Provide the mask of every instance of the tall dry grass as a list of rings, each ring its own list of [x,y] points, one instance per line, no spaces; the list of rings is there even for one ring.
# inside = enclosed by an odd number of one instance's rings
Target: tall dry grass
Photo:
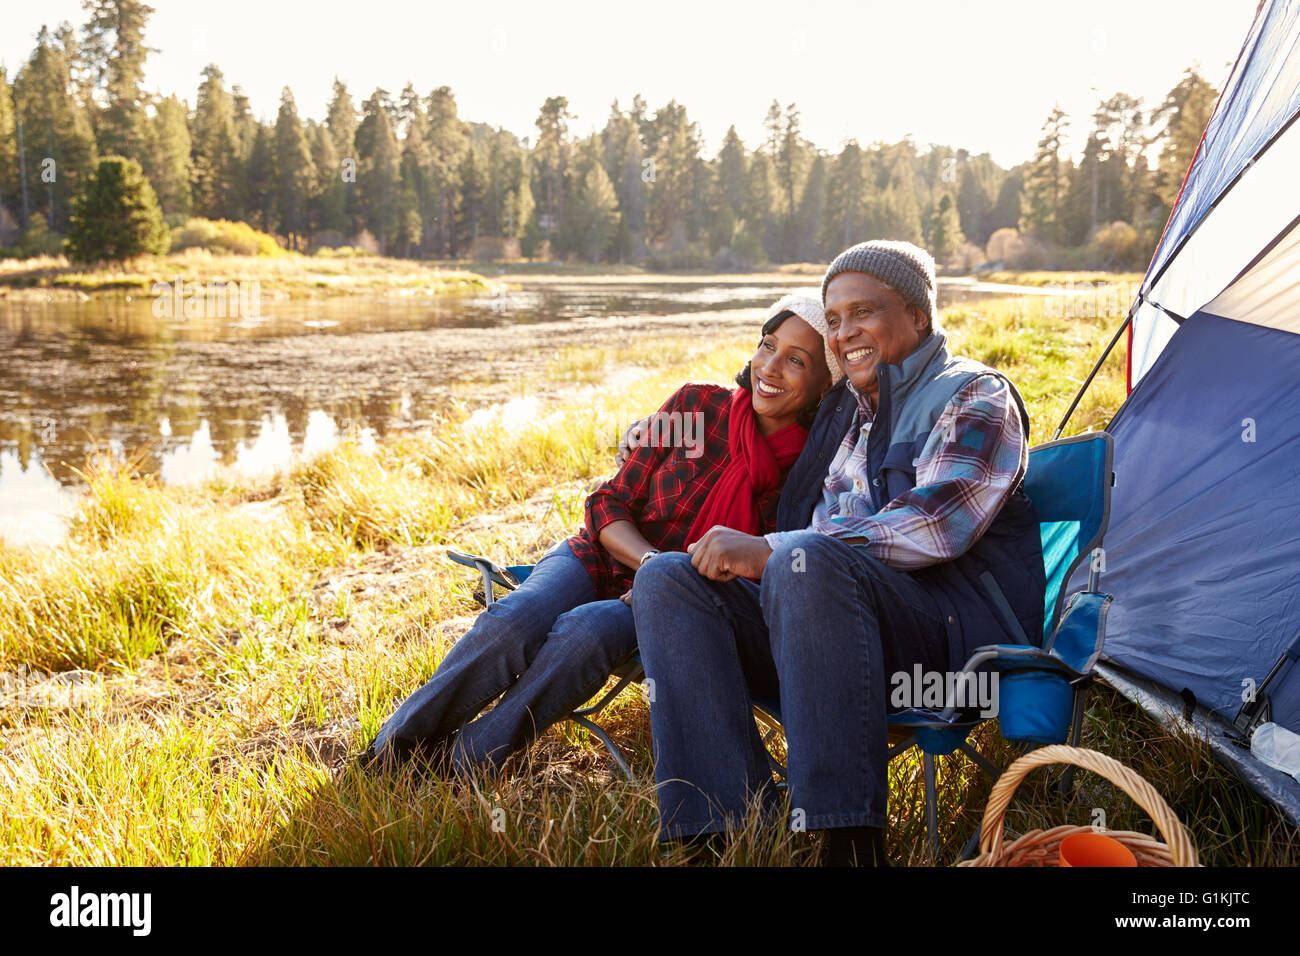
[[[659,343],[653,353],[663,363],[613,389],[591,384],[596,361],[567,349],[546,374],[580,386],[568,403],[540,408],[522,404],[456,417],[435,435],[396,437],[371,453],[349,439],[329,454],[254,486],[222,481],[188,492],[167,488],[104,461],[86,471],[87,493],[65,545],[37,552],[0,549],[0,732],[0,864],[310,864],[673,865],[688,862],[686,852],[658,847],[646,705],[636,693],[624,693],[607,714],[608,727],[633,760],[636,780],[617,780],[600,746],[576,725],[557,726],[492,780],[450,781],[411,767],[377,779],[348,770],[348,762],[404,697],[425,681],[476,612],[469,575],[440,557],[445,543],[526,561],[580,524],[586,486],[608,472],[617,430],[654,408],[684,379],[730,381],[752,342],[703,343],[698,338]],[[1085,744],[1112,754],[1149,778],[1188,825],[1208,864],[1296,864],[1296,832],[1193,740],[1169,734],[1103,685],[1094,692],[1085,725]],[[943,317],[958,351],[1002,367],[1018,382],[1030,408],[1035,442],[1046,439],[1117,318],[1055,319],[1030,297],[955,307]],[[1059,801],[1047,772],[1025,783],[1008,819],[1014,829],[1087,821],[1101,807],[1111,828],[1150,826],[1121,793],[1081,774],[1068,802]],[[989,784],[962,756],[940,760],[940,863],[951,862],[977,823]],[[802,865],[815,861],[818,838],[767,825],[753,815],[721,850],[697,863]],[[915,754],[891,764],[890,851],[895,863],[930,864]],[[1104,425],[1123,399],[1123,354],[1114,356],[1069,431]],[[42,672],[93,671],[73,696]],[[998,763],[1014,756],[990,725],[981,731],[983,746]],[[601,367],[637,362],[635,347],[599,356]]]

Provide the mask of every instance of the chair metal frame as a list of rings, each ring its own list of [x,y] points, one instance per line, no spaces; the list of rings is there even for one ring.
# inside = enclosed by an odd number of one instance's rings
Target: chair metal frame
[[[639,654],[635,652],[617,666],[611,676],[618,678],[616,685],[604,693],[596,703],[574,710],[568,718],[586,729],[604,745],[625,777],[631,779],[633,775],[629,761],[607,732],[593,719],[631,684],[639,682],[645,677]],[[457,563],[474,568],[480,573],[483,589],[483,597],[475,596],[486,609],[497,600],[493,588],[494,584],[512,592],[527,578],[532,569],[532,565],[500,566],[485,557],[448,549],[447,556]]]

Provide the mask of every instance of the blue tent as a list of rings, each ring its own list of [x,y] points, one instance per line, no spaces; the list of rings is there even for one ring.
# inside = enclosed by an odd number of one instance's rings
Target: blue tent
[[[1129,396],[1110,426],[1116,445],[1116,483],[1104,557],[1106,586],[1114,595],[1101,671],[1118,689],[1167,720],[1194,727],[1240,775],[1300,825],[1300,772],[1251,743],[1254,726],[1267,721],[1300,735],[1300,531],[1300,123],[1300,0],[1264,0],[1206,130],[1129,316]]]

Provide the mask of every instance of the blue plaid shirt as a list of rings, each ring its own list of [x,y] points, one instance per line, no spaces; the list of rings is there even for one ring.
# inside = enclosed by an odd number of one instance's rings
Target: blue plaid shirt
[[[848,385],[858,400],[858,412],[828,471],[821,499],[814,511],[810,529],[858,543],[884,564],[902,570],[914,570],[954,559],[967,551],[984,533],[1026,472],[1028,449],[1017,404],[1004,380],[994,375],[980,375],[958,391],[944,409],[916,462],[916,485],[876,512],[871,502],[867,442],[875,412],[867,398]],[[787,531],[764,536],[774,549]]]

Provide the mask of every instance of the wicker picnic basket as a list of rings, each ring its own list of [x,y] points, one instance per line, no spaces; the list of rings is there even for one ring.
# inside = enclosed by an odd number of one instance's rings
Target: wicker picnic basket
[[[1076,833],[1098,832],[1091,826],[1066,825],[1049,830],[1032,830],[1010,843],[1003,843],[1003,830],[1007,808],[1018,785],[1032,769],[1055,763],[1066,763],[1098,773],[1122,789],[1149,814],[1166,843],[1156,841],[1148,835],[1131,831],[1100,831],[1130,849],[1140,867],[1198,866],[1197,852],[1186,829],[1156,790],[1141,776],[1109,756],[1091,750],[1061,745],[1049,745],[1033,751],[1018,759],[1000,776],[992,790],[982,823],[979,856],[957,865],[996,867],[1058,866],[1060,841]]]

